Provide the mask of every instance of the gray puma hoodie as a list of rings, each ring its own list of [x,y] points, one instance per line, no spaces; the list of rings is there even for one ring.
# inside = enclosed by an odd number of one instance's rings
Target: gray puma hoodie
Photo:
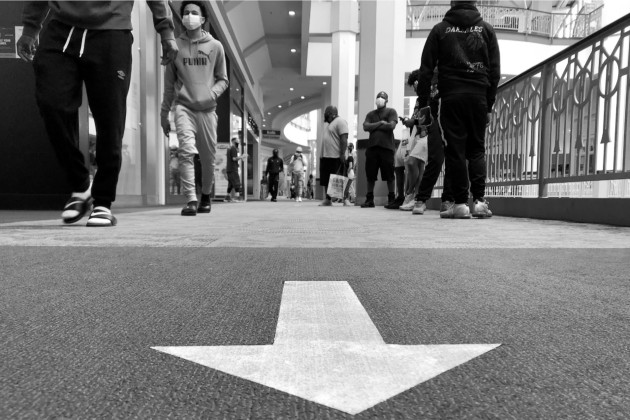
[[[166,67],[163,100],[161,108],[161,117],[167,117],[173,103],[183,105],[194,111],[215,111],[218,97],[228,88],[228,81],[225,58],[224,49],[221,43],[206,32],[202,30],[202,37],[195,41],[190,40],[185,32],[176,40],[179,50],[176,60]]]

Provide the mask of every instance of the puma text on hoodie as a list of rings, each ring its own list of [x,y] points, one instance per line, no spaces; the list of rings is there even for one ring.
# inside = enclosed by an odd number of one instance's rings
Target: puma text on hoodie
[[[215,111],[217,104],[217,98],[228,88],[228,80],[223,45],[204,30],[200,39],[191,41],[185,31],[176,41],[179,49],[179,53],[175,61],[166,67],[163,100],[161,110],[161,116],[166,117],[174,103],[182,105],[194,111]]]

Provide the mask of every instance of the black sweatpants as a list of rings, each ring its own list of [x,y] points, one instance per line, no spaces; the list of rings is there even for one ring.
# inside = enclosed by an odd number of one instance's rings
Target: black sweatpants
[[[268,179],[269,191],[272,197],[272,199],[276,199],[277,198],[278,190],[279,177],[279,173],[269,173]]]
[[[81,28],[74,28],[70,36],[72,27],[54,20],[44,29],[34,60],[34,67],[36,79],[36,98],[48,135],[57,157],[65,171],[73,192],[85,191],[89,186],[89,172],[79,147],[78,124],[78,110],[82,101],[82,87],[85,82],[88,101],[96,127],[96,157],[97,171],[91,187],[96,206],[110,207],[116,196],[116,188],[122,161],[122,140],[125,128],[126,100],[130,84],[132,60],[131,49],[133,38],[130,30],[90,30],[86,32]]]
[[[425,202],[430,199],[435,185],[441,172],[445,157],[444,150],[444,144],[441,131],[437,120],[437,116],[434,115],[434,120],[428,131],[428,158],[416,198],[416,200]],[[450,190],[450,180],[445,177],[441,199],[443,201],[454,201]]]
[[[446,176],[450,181],[450,187],[455,203],[460,204],[468,202],[469,184],[473,199],[483,198],[485,194],[486,166],[485,157],[485,138],[487,111],[486,100],[485,96],[477,95],[453,95],[442,98],[440,102],[439,123],[443,133],[446,144],[445,148]]]

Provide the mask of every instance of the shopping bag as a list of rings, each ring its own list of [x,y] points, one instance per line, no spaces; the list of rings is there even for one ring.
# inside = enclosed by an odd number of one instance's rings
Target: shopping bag
[[[348,182],[348,178],[341,175],[331,174],[329,180],[326,194],[333,198],[343,199],[346,186]]]

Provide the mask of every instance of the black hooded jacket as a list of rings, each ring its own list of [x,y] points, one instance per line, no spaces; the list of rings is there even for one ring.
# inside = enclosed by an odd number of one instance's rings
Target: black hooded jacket
[[[500,57],[498,43],[494,29],[491,25],[483,21],[479,12],[473,4],[456,4],[446,14],[443,21],[434,26],[428,37],[422,54],[418,88],[418,95],[421,106],[426,106],[430,94],[431,82],[436,64],[438,69],[438,87],[441,97],[465,94],[485,95],[487,100],[487,112],[491,112],[496,96],[497,87],[500,80]]]

